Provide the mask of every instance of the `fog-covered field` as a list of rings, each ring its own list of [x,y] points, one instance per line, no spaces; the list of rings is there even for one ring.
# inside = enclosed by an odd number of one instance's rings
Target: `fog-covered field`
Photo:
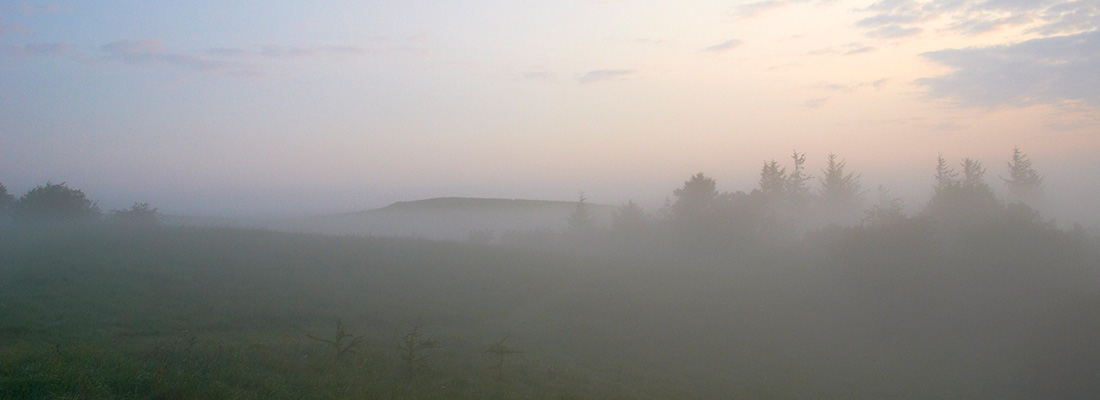
[[[1100,327],[1100,238],[1084,228],[1060,229],[1024,203],[994,198],[984,181],[947,176],[920,213],[908,216],[889,195],[867,203],[782,186],[719,194],[712,179],[698,173],[675,190],[666,210],[651,214],[630,203],[601,214],[586,201],[572,202],[558,228],[498,231],[481,228],[458,240],[329,235],[211,226],[169,226],[146,204],[102,215],[80,190],[49,183],[12,200],[0,231],[0,398],[685,398],[1090,398],[1100,395],[1100,350],[1094,343]],[[466,199],[488,217],[494,206],[516,202]],[[37,204],[35,198],[69,199]],[[58,204],[76,205],[66,215]]]

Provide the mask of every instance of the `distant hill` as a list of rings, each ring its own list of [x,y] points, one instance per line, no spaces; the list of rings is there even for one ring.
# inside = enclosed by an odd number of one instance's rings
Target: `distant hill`
[[[569,216],[575,209],[578,202],[511,199],[445,197],[414,201],[398,202],[382,208],[364,211],[282,221],[271,224],[271,228],[282,230],[344,235],[361,235],[411,237],[441,240],[464,240],[473,231],[490,232],[497,238],[504,232],[543,229],[561,231],[567,228]],[[590,212],[598,224],[607,225],[615,207],[606,205],[590,204]]]

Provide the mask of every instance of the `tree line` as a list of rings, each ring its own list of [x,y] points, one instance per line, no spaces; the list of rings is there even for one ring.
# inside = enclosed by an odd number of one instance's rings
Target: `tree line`
[[[955,169],[942,155],[936,158],[932,199],[913,215],[905,213],[903,201],[881,185],[869,193],[862,188],[859,174],[849,170],[844,160],[834,154],[828,154],[824,168],[815,176],[806,171],[806,153],[792,152],[788,166],[775,160],[765,161],[761,167],[756,187],[749,191],[719,192],[716,180],[702,173],[694,174],[682,184],[656,213],[649,214],[631,200],[618,208],[607,225],[600,225],[589,213],[587,199],[581,195],[564,236],[587,244],[597,237],[668,239],[700,246],[733,248],[780,242],[834,226],[880,227],[909,222],[931,223],[945,231],[1007,219],[1043,224],[1036,210],[1043,196],[1042,178],[1032,166],[1030,157],[1015,147],[1004,174],[998,178],[1007,186],[1007,198],[999,200],[986,178],[986,168],[976,159],[964,158]],[[502,238],[503,242],[523,242],[523,235],[513,233]]]
[[[81,189],[70,188],[65,182],[58,184],[48,182],[43,186],[38,186],[29,190],[17,198],[10,194],[4,185],[0,183],[0,223],[11,222],[22,224],[28,223],[47,224],[84,222],[102,219],[104,215],[97,202],[89,199]],[[135,203],[128,209],[111,211],[106,217],[111,221],[132,224],[156,224],[160,221],[158,211],[147,203]]]
[[[932,199],[912,218],[904,213],[902,201],[880,184],[870,196],[862,189],[859,174],[849,171],[844,160],[832,153],[827,156],[826,165],[816,177],[806,170],[806,153],[792,152],[790,166],[771,159],[761,166],[757,186],[750,191],[718,192],[716,181],[702,172],[691,176],[655,214],[646,213],[636,202],[629,201],[618,208],[607,225],[601,225],[590,212],[587,198],[581,193],[574,212],[569,216],[567,236],[584,242],[599,236],[613,236],[620,240],[662,237],[675,237],[702,245],[756,244],[794,237],[830,226],[874,226],[897,223],[912,219],[930,219],[957,226],[1004,217],[1008,211],[1037,220],[1038,216],[1034,209],[1042,199],[1042,178],[1032,166],[1030,157],[1015,147],[1003,180],[1009,197],[1004,201],[997,198],[985,178],[986,170],[978,160],[966,158],[955,169],[941,156],[937,158]],[[101,209],[79,189],[49,182],[32,189],[16,198],[0,183],[0,222],[50,223],[95,220],[105,216]],[[112,220],[138,224],[155,224],[160,219],[156,209],[145,203],[135,203],[129,209],[112,211],[106,216]],[[500,239],[504,242],[545,242],[550,232],[510,232]]]

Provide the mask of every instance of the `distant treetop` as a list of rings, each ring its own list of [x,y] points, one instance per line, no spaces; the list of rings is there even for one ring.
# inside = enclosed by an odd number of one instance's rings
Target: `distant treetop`
[[[58,184],[48,183],[44,186],[38,186],[22,195],[14,204],[12,211],[13,219],[24,222],[62,222],[82,220],[98,216],[100,211],[96,203],[89,199],[81,190],[70,188],[64,183]]]

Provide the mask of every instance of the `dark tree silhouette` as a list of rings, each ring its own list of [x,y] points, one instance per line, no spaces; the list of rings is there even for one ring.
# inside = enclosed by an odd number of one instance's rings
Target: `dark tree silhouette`
[[[15,199],[12,195],[8,193],[6,187],[2,184],[0,184],[0,218],[6,217],[10,208],[15,203]]]
[[[716,202],[719,194],[716,189],[716,181],[706,176],[702,173],[698,173],[685,182],[683,187],[673,191],[677,199],[672,206],[672,215],[674,219],[682,222],[693,223],[709,217],[716,210]]]
[[[789,185],[785,167],[780,166],[776,160],[765,161],[760,173],[759,190],[769,201],[781,201],[784,197]]]
[[[935,192],[925,211],[942,224],[953,226],[968,226],[995,219],[1003,207],[984,180],[985,170],[979,161],[968,158],[962,162],[963,173],[960,179],[958,173],[947,167],[944,160],[941,156],[938,160],[936,177],[937,183]]]
[[[129,225],[150,226],[159,224],[160,217],[156,208],[152,208],[148,203],[139,203],[135,202],[131,208],[124,210],[112,212],[111,217],[114,221]]]
[[[877,194],[875,202],[867,212],[864,222],[873,226],[879,226],[890,225],[903,222],[905,218],[902,199],[891,195],[888,189],[882,185],[878,185],[877,190]]]
[[[15,203],[12,214],[14,218],[20,221],[57,222],[82,220],[99,215],[100,211],[95,202],[87,198],[81,190],[70,188],[64,183],[59,184],[47,183],[46,186],[39,186],[30,190],[20,197]]]
[[[717,191],[715,180],[700,173],[691,177],[682,188],[674,190],[676,200],[671,209],[671,226],[684,239],[696,246],[714,246],[725,242],[729,239],[722,231],[724,223],[722,219],[720,195]]]
[[[1021,152],[1018,147],[1014,147],[1012,159],[1008,164],[1009,174],[1008,178],[1002,178],[1008,188],[1011,203],[1022,203],[1033,207],[1038,205],[1042,192],[1042,178],[1032,167],[1031,161],[1027,155]]]
[[[636,203],[632,201],[628,201],[617,209],[612,216],[611,226],[613,230],[620,232],[637,232],[645,228],[648,224],[648,220],[642,208]]]
[[[963,178],[959,183],[966,188],[981,190],[988,190],[990,189],[984,180],[984,175],[986,171],[977,160],[967,158],[962,162],[963,172]]]
[[[795,166],[787,177],[785,191],[791,202],[797,205],[801,205],[807,199],[809,192],[809,188],[806,182],[812,177],[804,173],[805,167],[805,153],[799,153],[794,151],[792,157]]]
[[[937,163],[935,179],[935,192],[938,193],[956,185],[957,184],[958,174],[955,170],[948,166],[947,162],[941,154],[937,158]]]
[[[588,203],[583,191],[579,192],[579,199],[575,206],[574,210],[569,217],[568,220],[569,227],[571,232],[592,232],[595,228],[595,222],[590,210],[590,206]]]
[[[822,176],[820,180],[821,188],[819,194],[825,212],[829,213],[824,217],[831,222],[858,222],[858,215],[862,207],[862,200],[860,192],[859,176],[854,173],[845,173],[845,162],[838,159],[835,154],[829,154],[826,168],[822,170]]]

